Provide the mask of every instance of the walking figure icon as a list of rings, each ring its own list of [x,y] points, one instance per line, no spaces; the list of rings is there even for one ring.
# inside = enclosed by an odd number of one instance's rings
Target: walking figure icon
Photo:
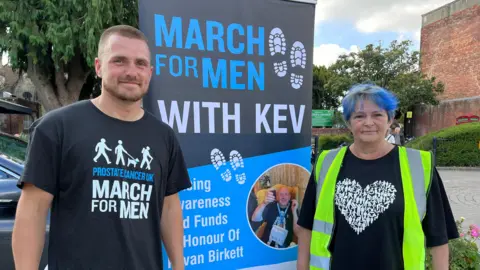
[[[106,145],[106,141],[103,137],[97,145],[96,144],[95,150],[97,153],[97,154],[92,161],[97,162],[98,158],[101,156],[103,156],[108,164],[111,164],[111,162],[108,157],[108,156],[105,151],[107,150],[109,151],[113,151]]]

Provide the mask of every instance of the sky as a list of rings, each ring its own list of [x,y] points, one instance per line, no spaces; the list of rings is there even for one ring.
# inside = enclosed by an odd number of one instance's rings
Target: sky
[[[409,39],[414,42],[416,49],[419,49],[420,39],[421,15],[453,1],[452,0],[338,0],[317,0],[315,16],[314,64],[328,66],[335,62],[339,55],[364,48],[367,44],[377,44],[381,41],[386,47],[393,40],[400,40]],[[1,64],[5,64],[7,59],[3,55]]]
[[[340,0],[317,0],[315,16],[315,32],[313,64],[329,66],[335,62],[339,55],[359,50],[370,44],[377,44],[381,41],[382,45],[387,46],[394,40],[403,40],[408,39],[414,42],[414,49],[420,50],[420,38],[421,16],[454,0]]]

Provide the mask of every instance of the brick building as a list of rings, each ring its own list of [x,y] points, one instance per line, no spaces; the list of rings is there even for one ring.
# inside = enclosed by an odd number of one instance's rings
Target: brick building
[[[429,106],[419,106],[414,112],[414,119],[415,126],[414,135],[418,136],[456,124],[456,117],[469,114],[480,115],[480,0],[458,0],[445,5],[422,16],[421,43],[421,71],[428,76],[434,76],[445,84],[445,92],[440,96],[441,104],[435,107]]]

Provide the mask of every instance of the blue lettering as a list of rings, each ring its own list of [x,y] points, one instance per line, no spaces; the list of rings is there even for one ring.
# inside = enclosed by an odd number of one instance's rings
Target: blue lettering
[[[254,79],[256,82],[257,87],[262,91],[264,90],[264,80],[265,76],[264,67],[264,63],[262,62],[259,63],[259,68],[257,69],[253,62],[248,62],[248,69],[247,67],[248,73],[248,89],[250,90],[254,90],[253,81]]]
[[[207,50],[210,51],[214,51],[213,46],[213,41],[217,39],[218,45],[217,53],[218,52],[225,52],[224,43],[224,41],[222,37],[224,33],[224,29],[222,24],[218,22],[214,21],[207,21],[206,23],[207,35]],[[216,33],[214,33],[214,29],[217,29]]]
[[[172,17],[172,21],[169,30],[167,27],[164,16],[162,15],[155,14],[154,18],[155,26],[155,38],[156,46],[164,46],[164,42],[166,47],[173,47],[174,37],[175,41],[176,48],[182,48],[182,19],[179,17]]]
[[[160,68],[165,66],[165,65],[163,62],[162,64],[160,59],[165,58],[167,58],[167,56],[163,54],[157,54],[156,57],[156,75],[160,75]]]
[[[121,178],[133,180],[143,181],[147,181],[152,182],[154,178],[154,174],[147,173],[134,170],[129,170],[117,168],[116,168],[115,168],[93,167],[92,170],[93,176],[100,176],[107,177],[111,176],[112,177],[116,177],[120,176]]]
[[[219,59],[217,64],[216,73],[215,71],[212,62],[211,58],[203,58],[202,61],[203,75],[203,87],[206,88],[210,87],[209,84],[210,80],[213,88],[218,88],[219,81],[221,78],[222,83],[222,87],[224,90],[227,86],[227,71],[226,60],[224,59]]]
[[[182,60],[179,56],[175,55],[173,56],[171,56],[169,60],[170,73],[175,77],[178,77],[182,75]],[[174,60],[176,60],[178,68],[177,67],[177,72],[174,71]]]
[[[198,49],[202,51],[205,50],[204,45],[202,38],[202,36],[199,25],[198,20],[194,19],[191,19],[190,22],[187,34],[185,45],[185,49],[191,49],[192,45],[196,45]]]
[[[230,61],[230,88],[233,90],[244,90],[245,88],[245,84],[241,84],[237,83],[237,78],[239,78],[241,77],[243,73],[238,71],[237,72],[237,67],[241,67],[245,66],[245,62],[243,61],[234,60]]]
[[[185,72],[187,77],[191,76],[189,70],[192,69],[195,77],[198,78],[197,61],[197,59],[193,57],[185,57],[185,62],[186,60],[185,67]],[[189,63],[192,62],[192,64]]]
[[[244,35],[244,31],[243,27],[239,24],[230,24],[227,29],[227,46],[229,51],[234,54],[240,54],[244,51],[245,47],[244,43],[240,41],[238,47],[235,47],[234,42],[234,36],[233,31],[237,30],[239,35]]]
[[[258,55],[263,57],[264,53],[264,28],[262,27],[258,27],[258,37],[254,37],[253,34],[253,28],[251,25],[247,26],[247,30],[248,50],[247,48],[248,54],[254,54],[254,45],[257,44],[258,46]]]

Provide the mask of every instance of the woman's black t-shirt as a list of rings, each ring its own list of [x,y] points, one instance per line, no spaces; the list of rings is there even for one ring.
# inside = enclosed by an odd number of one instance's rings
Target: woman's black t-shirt
[[[347,150],[337,181],[335,195],[335,216],[336,224],[332,240],[330,245],[332,269],[349,269],[390,270],[403,269],[403,255],[402,257],[404,199],[400,169],[398,148],[396,145],[393,150],[383,157],[375,160],[366,160],[360,159]],[[438,172],[434,170],[432,182],[427,204],[427,212],[423,225],[427,246],[431,247],[446,244],[450,238],[458,238],[458,232],[446,194]],[[307,189],[298,221],[298,225],[310,230],[312,229],[315,210],[316,184],[312,173]]]

